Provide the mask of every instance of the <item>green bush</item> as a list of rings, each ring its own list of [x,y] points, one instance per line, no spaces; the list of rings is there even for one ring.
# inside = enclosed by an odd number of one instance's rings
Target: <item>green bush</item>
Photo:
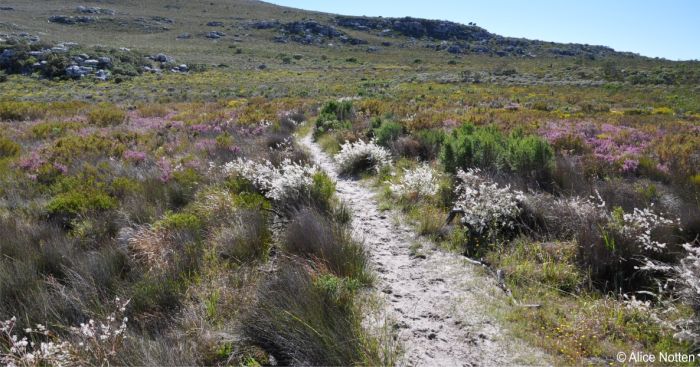
[[[312,176],[313,182],[310,192],[312,202],[319,210],[327,210],[331,209],[332,205],[331,201],[335,192],[336,187],[335,183],[328,175],[323,172],[317,172]]]
[[[351,101],[330,101],[324,104],[319,113],[319,116],[316,121],[316,133],[322,133],[327,131],[345,128],[349,128],[350,124],[349,120],[352,118],[353,112],[353,106]]]
[[[439,153],[446,136],[445,132],[442,130],[420,130],[415,134],[417,139],[420,144],[420,153],[422,158],[427,160],[431,160],[436,158]]]
[[[196,215],[188,213],[168,213],[164,218],[157,222],[153,225],[157,228],[162,228],[174,230],[184,230],[197,231],[201,229],[203,225],[201,221]]]
[[[46,115],[46,105],[42,103],[8,101],[6,102],[0,102],[0,120],[19,121],[38,119]]]
[[[127,147],[126,143],[132,143],[137,139],[136,134],[130,133],[122,133],[118,132],[107,136],[96,134],[86,136],[68,135],[57,139],[48,149],[48,153],[52,161],[68,164],[75,161],[80,158],[87,159],[91,157],[116,156],[122,156]]]
[[[460,169],[475,167],[497,171],[514,172],[530,178],[542,179],[547,177],[552,167],[553,151],[548,142],[541,138],[533,135],[525,135],[521,132],[515,132],[506,136],[492,126],[484,127],[476,127],[470,124],[465,124],[446,137],[440,156],[442,162],[446,170],[453,173]]]
[[[89,123],[104,127],[109,126],[113,126],[121,124],[126,118],[126,113],[116,106],[111,104],[104,103],[97,106],[88,112],[88,115],[87,115]]]
[[[43,122],[35,125],[31,127],[31,131],[34,136],[39,139],[42,139],[50,137],[56,137],[64,135],[68,130],[78,129],[82,125],[76,122],[72,122],[53,121],[49,122]]]
[[[11,140],[4,137],[0,137],[0,158],[13,157],[19,154],[21,148],[18,144]]]
[[[540,137],[534,136],[525,136],[518,134],[514,134],[507,140],[507,148],[506,161],[507,165],[512,171],[529,174],[533,174],[535,172],[546,171],[550,168],[553,157],[553,151],[548,142]]]
[[[57,218],[62,221],[64,225],[69,223],[69,221],[79,215],[85,214],[91,211],[103,211],[115,208],[117,205],[117,201],[106,193],[96,190],[75,190],[58,194],[51,199],[46,208],[48,213],[53,217]]]
[[[379,145],[387,146],[398,138],[403,132],[403,127],[401,124],[394,122],[383,122],[379,127],[374,130],[374,134]]]

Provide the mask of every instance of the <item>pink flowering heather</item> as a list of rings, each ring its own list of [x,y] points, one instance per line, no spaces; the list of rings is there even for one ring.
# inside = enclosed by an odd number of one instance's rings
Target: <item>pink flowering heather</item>
[[[54,168],[62,174],[64,174],[64,175],[68,173],[68,168],[66,165],[56,162],[54,162],[53,165]]]
[[[165,183],[170,181],[171,180],[173,176],[174,170],[170,161],[164,157],[162,158],[156,162],[156,164],[160,171],[160,180]]]
[[[210,153],[214,152],[217,146],[217,143],[215,139],[201,139],[195,142],[195,148],[200,151],[204,151],[205,152]]]
[[[22,158],[18,163],[18,167],[26,171],[32,172],[36,172],[42,165],[46,163],[45,159],[43,159],[35,150],[27,157]]]
[[[128,150],[124,152],[123,157],[125,160],[130,161],[136,163],[140,163],[146,160],[147,154],[144,152],[132,150]]]
[[[586,146],[590,148],[594,156],[601,161],[618,167],[624,173],[635,173],[639,165],[639,159],[649,146],[654,136],[635,128],[605,124],[598,126],[590,122],[581,122],[573,123],[559,122],[549,124],[541,130],[541,135],[551,143],[555,144],[565,139],[576,138],[580,139]]]
[[[459,126],[459,122],[457,120],[451,119],[447,119],[442,122],[442,126],[446,129],[451,130]]]

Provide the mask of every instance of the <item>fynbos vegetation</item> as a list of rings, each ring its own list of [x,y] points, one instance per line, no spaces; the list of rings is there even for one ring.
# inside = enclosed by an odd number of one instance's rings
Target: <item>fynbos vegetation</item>
[[[72,2],[11,1],[0,9],[5,27],[0,29],[0,364],[13,366],[132,365],[389,365],[405,363],[445,364],[468,355],[478,365],[494,346],[529,344],[550,364],[595,365],[614,363],[617,351],[697,353],[700,339],[700,64],[648,58],[599,46],[554,43],[501,37],[477,26],[422,19],[330,16],[250,1],[213,1],[176,4],[115,2],[94,7]],[[468,304],[479,320],[461,314]],[[502,363],[530,363],[514,357]]]

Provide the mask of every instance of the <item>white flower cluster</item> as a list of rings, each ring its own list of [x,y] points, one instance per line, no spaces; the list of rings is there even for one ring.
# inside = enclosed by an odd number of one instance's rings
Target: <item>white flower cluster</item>
[[[684,249],[687,251],[687,256],[680,261],[679,265],[675,267],[676,278],[683,286],[683,292],[687,299],[697,306],[700,304],[700,247],[691,245],[692,243],[683,244]]]
[[[389,151],[378,145],[373,140],[368,143],[361,140],[351,143],[347,141],[341,145],[341,149],[339,153],[335,155],[335,159],[340,168],[340,172],[352,172],[359,164],[368,164],[378,172],[381,168],[391,165],[391,156]]]
[[[650,208],[641,209],[635,208],[632,213],[624,213],[622,219],[623,222],[621,230],[622,234],[637,241],[645,250],[660,252],[668,245],[651,239],[651,231],[655,228],[677,224],[671,220],[653,212]]]
[[[16,322],[16,317],[12,317],[10,320],[0,321],[0,336],[8,345],[6,351],[0,351],[0,364],[11,367],[20,366],[38,366],[42,365],[63,366],[67,365],[70,360],[70,344],[64,341],[58,342],[41,342],[37,345],[34,341],[29,341],[26,336],[20,339],[13,333]],[[36,332],[46,336],[50,335],[43,325],[36,324]],[[33,329],[25,329],[25,333],[29,334],[35,332]]]
[[[257,163],[250,160],[238,158],[237,160],[227,163],[224,167],[224,172],[228,174],[237,174],[248,180],[269,199],[281,202],[290,199],[295,199],[308,194],[310,188],[313,183],[313,175],[317,173],[318,169],[314,166],[303,165],[286,159],[281,163],[280,167],[275,167],[268,161],[261,163]]]
[[[59,366],[95,364],[90,361],[99,361],[99,364],[109,364],[109,358],[115,356],[118,348],[126,336],[126,331],[128,318],[123,316],[129,301],[122,302],[117,298],[117,310],[108,316],[105,322],[97,323],[92,319],[85,323],[81,323],[79,327],[70,327],[71,336],[66,339],[62,339],[49,332],[42,324],[36,324],[35,328],[24,328],[24,333],[28,335],[34,334],[49,340],[37,343],[28,340],[27,336],[20,338],[13,332],[16,324],[16,317],[0,322],[0,341],[9,344],[0,348],[0,364],[11,367],[22,366]]]
[[[404,175],[399,184],[391,184],[390,188],[392,192],[400,196],[409,197],[422,197],[431,196],[437,193],[438,185],[436,174],[430,166],[426,164],[421,164],[423,165],[410,170],[404,169]]]
[[[507,228],[514,228],[515,220],[521,210],[520,204],[525,199],[522,192],[510,190],[510,186],[500,187],[496,183],[490,182],[479,175],[480,169],[469,169],[465,172],[461,170],[457,173],[457,177],[461,182],[455,190],[458,197],[454,206],[465,211],[461,222],[480,234],[486,231],[496,231]]]

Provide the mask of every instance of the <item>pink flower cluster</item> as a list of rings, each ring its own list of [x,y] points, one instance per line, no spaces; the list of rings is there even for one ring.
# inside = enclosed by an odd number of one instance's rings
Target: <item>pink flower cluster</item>
[[[123,157],[126,160],[131,161],[135,163],[140,163],[146,160],[147,156],[147,154],[143,152],[139,151],[132,150],[128,150],[124,152]]]
[[[592,152],[596,158],[611,165],[617,166],[623,173],[635,173],[639,165],[639,159],[656,136],[631,127],[603,124],[599,126],[590,122],[567,123],[563,122],[551,122],[540,131],[541,135],[551,143],[555,144],[565,139],[577,138],[581,140]]]

